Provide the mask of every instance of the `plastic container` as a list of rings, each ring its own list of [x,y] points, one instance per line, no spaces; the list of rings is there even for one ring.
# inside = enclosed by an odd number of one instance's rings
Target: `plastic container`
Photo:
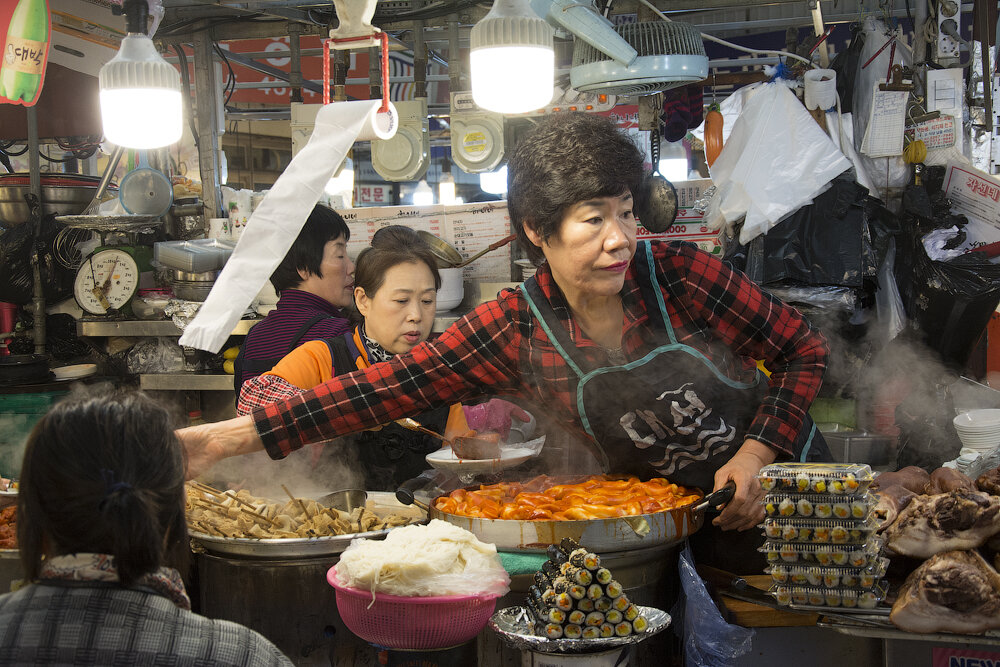
[[[873,564],[865,568],[846,568],[824,567],[816,565],[789,565],[781,563],[776,563],[766,568],[766,572],[770,575],[775,584],[790,585],[800,585],[834,587],[857,587],[865,589],[870,589],[883,578],[889,563],[889,558],[881,557]]]
[[[878,528],[878,520],[871,514],[866,520],[839,520],[835,519],[821,520],[766,518],[763,524],[764,535],[769,539],[778,541],[823,544],[864,544]]]
[[[850,609],[867,610],[874,609],[885,597],[887,586],[884,582],[880,582],[871,590],[853,589],[835,589],[819,587],[775,585],[770,591],[779,605],[793,605],[797,607],[842,607]]]
[[[37,422],[49,409],[54,404],[66,395],[66,390],[57,392],[46,392],[11,394],[0,394],[0,477],[19,478],[26,439]]]
[[[327,581],[335,589],[338,611],[346,626],[359,637],[373,644],[389,648],[417,650],[446,648],[464,643],[474,638],[485,627],[494,611],[498,595],[470,596],[402,597],[349,588],[340,583],[334,566],[327,573]]]
[[[841,461],[881,466],[890,463],[894,450],[894,439],[889,436],[869,433],[862,431],[840,431],[842,432],[824,433],[824,437],[835,459]]]
[[[812,519],[843,519],[863,521],[867,519],[877,501],[869,493],[862,496],[836,496],[829,494],[767,494],[764,499],[764,506],[767,517],[776,518],[789,518],[794,517]]]
[[[873,480],[871,466],[862,464],[808,463],[777,463],[764,466],[757,475],[762,488],[768,492],[825,494],[838,495],[860,495],[865,493]]]
[[[768,563],[773,564],[787,563],[798,564],[817,564],[823,567],[865,568],[878,562],[884,543],[883,538],[876,536],[863,545],[822,545],[767,541],[758,550],[765,554]]]
[[[221,269],[228,260],[235,248],[235,243],[211,238],[186,241],[167,241],[154,243],[154,261],[166,267],[194,273],[200,273]]]

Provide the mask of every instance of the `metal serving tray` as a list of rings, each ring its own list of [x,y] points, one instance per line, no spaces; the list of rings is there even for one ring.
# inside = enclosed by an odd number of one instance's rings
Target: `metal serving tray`
[[[383,539],[391,529],[383,529],[377,531],[311,538],[274,538],[268,539],[230,538],[195,532],[189,532],[190,537],[210,552],[218,554],[256,558],[288,558],[333,555],[343,553],[354,539],[364,538],[369,539]]]

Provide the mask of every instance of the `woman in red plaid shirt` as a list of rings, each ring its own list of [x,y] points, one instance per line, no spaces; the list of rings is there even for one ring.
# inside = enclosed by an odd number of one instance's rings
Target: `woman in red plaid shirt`
[[[821,460],[829,453],[806,413],[820,386],[828,352],[824,338],[795,310],[767,294],[745,276],[688,243],[637,243],[633,204],[643,179],[643,155],[633,142],[604,117],[569,112],[544,119],[520,141],[508,163],[510,219],[524,248],[543,262],[533,278],[475,309],[433,340],[419,344],[410,353],[330,381],[296,397],[257,409],[248,417],[181,430],[189,458],[189,476],[197,475],[222,458],[265,448],[275,459],[306,443],[346,434],[438,407],[487,395],[519,396],[547,407],[552,417],[581,433],[607,472],[659,476],[709,491],[733,481],[736,495],[712,523],[725,530],[753,528],[764,517],[755,473],[775,459]],[[759,375],[754,360],[762,360],[771,372],[769,380]]]

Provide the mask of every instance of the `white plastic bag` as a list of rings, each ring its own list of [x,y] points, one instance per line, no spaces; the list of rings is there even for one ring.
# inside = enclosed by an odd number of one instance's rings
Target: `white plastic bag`
[[[783,84],[766,84],[751,96],[710,173],[719,192],[712,200],[705,219],[716,229],[734,223],[745,216],[739,242],[746,244],[778,223],[782,218],[809,203],[839,174],[850,167],[851,163],[816,123],[789,89]]]
[[[878,271],[878,288],[875,293],[876,311],[880,328],[886,334],[885,342],[891,341],[902,332],[906,325],[906,318],[904,306],[894,275],[895,256],[896,254],[895,241],[890,239],[888,248],[884,259]]]

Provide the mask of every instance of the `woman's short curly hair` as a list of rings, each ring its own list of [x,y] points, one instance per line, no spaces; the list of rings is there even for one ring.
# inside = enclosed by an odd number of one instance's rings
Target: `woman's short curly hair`
[[[577,203],[595,198],[619,196],[629,190],[637,200],[643,196],[640,187],[644,174],[644,154],[635,142],[606,117],[579,112],[565,112],[546,117],[520,139],[508,161],[508,206],[510,218],[519,240],[531,259],[537,261],[542,258],[541,250],[529,241],[525,233],[525,226],[532,227],[544,241],[557,233],[567,209]]]

